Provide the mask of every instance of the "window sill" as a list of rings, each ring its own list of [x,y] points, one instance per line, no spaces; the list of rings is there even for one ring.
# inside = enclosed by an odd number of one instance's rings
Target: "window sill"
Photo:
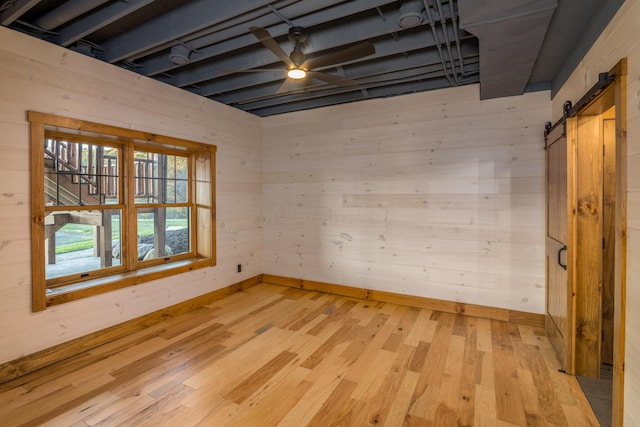
[[[215,265],[214,260],[207,258],[197,258],[144,268],[129,272],[116,274],[108,276],[84,281],[54,288],[46,290],[46,306],[48,307],[127,287],[179,274],[190,271]]]

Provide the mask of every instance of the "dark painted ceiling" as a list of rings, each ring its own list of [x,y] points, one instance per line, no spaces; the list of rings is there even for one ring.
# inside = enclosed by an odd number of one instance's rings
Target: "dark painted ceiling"
[[[621,5],[623,0],[287,0],[272,1],[250,0],[0,0],[0,24],[217,101],[262,116],[374,98],[386,97],[480,82],[481,99],[523,94],[527,91],[550,89],[556,91]],[[308,37],[298,46],[305,56],[300,65],[313,73],[298,82],[286,77],[286,71],[295,65],[288,57],[295,45],[288,35],[290,28],[304,27]]]

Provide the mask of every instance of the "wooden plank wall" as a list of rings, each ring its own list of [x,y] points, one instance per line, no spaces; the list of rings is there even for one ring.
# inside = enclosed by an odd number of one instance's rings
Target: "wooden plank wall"
[[[516,97],[480,101],[477,85],[386,99],[369,101],[265,118],[263,126],[264,234],[264,273],[410,295],[538,313],[544,313],[544,171],[543,126],[550,118],[549,92],[539,92]]]
[[[108,327],[255,276],[262,272],[261,249],[261,120],[256,117],[137,75],[4,28],[0,27],[0,160],[0,317],[0,364]],[[30,310],[29,136],[26,110],[34,110],[218,145],[217,192],[218,266],[205,269],[65,304],[34,314]],[[237,263],[243,263],[243,273],[236,273]]]
[[[627,194],[627,243],[626,264],[627,268],[626,283],[626,348],[624,382],[624,425],[633,426],[640,425],[640,411],[636,402],[640,402],[640,311],[636,309],[640,304],[640,167],[640,90],[640,34],[637,30],[640,13],[640,0],[627,0],[557,94],[552,101],[552,114],[555,120],[562,115],[562,106],[565,100],[577,100],[597,81],[598,73],[608,71],[623,57],[628,58],[627,93]]]

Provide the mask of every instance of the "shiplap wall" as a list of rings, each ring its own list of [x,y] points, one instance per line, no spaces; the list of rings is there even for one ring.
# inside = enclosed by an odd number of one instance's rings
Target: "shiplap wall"
[[[214,290],[261,273],[261,204],[261,120],[256,117],[106,64],[4,28],[0,26],[0,277],[0,363],[5,362]],[[30,283],[29,138],[26,110],[34,110],[217,145],[217,198],[218,266],[60,305],[38,313],[31,313]],[[238,262],[244,265],[242,274],[235,273]]]
[[[624,426],[640,426],[640,410],[637,404],[640,400],[640,311],[636,309],[640,304],[640,167],[640,90],[640,6],[640,0],[626,0],[616,15],[554,98],[552,104],[552,112],[554,119],[562,116],[562,105],[566,100],[577,101],[597,81],[598,73],[610,70],[621,58],[626,57],[628,61],[627,90],[627,222],[627,294],[625,367]]]
[[[539,92],[516,97],[479,101],[479,86],[475,85],[392,98],[368,101],[264,118],[263,127],[264,273],[455,301],[540,313],[544,312],[544,161],[543,138],[544,123],[551,118],[549,92]]]

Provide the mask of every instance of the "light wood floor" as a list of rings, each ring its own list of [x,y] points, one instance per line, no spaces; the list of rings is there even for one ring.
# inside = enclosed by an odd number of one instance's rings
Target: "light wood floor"
[[[0,386],[0,424],[4,426],[25,425],[69,426],[104,425],[157,426],[161,425],[190,426],[368,426],[598,426],[596,420],[575,378],[561,373],[549,343],[541,329],[390,304],[365,301],[271,285],[261,284],[188,314],[180,316]]]

